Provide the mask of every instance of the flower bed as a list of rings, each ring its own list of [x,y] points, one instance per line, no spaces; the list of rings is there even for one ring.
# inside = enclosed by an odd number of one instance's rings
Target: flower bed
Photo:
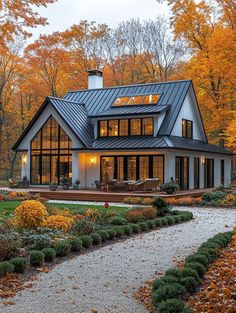
[[[191,212],[183,211],[171,211],[163,199],[156,199],[155,206],[149,207],[132,209],[127,212],[120,213],[108,209],[104,212],[97,209],[88,209],[82,214],[74,214],[68,210],[63,210],[52,208],[48,208],[39,201],[29,200],[22,202],[15,210],[14,214],[11,218],[0,223],[0,246],[5,246],[0,252],[0,276],[13,272],[22,273],[30,266],[41,266],[46,262],[51,262],[57,257],[63,257],[72,252],[79,252],[92,246],[127,237],[142,232],[190,220],[194,217]]]
[[[187,297],[195,292],[198,288],[208,268],[217,257],[220,248],[226,247],[231,240],[233,232],[227,232],[225,233],[220,233],[201,245],[197,251],[197,252],[187,257],[183,269],[170,269],[165,272],[164,276],[154,281],[152,285],[152,301],[157,313],[193,313],[192,309],[188,308],[184,301]]]

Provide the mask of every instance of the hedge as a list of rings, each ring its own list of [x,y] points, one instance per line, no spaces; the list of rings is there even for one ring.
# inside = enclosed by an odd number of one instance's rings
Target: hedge
[[[182,300],[189,294],[195,291],[200,284],[201,280],[212,262],[217,255],[219,249],[226,247],[232,238],[233,232],[227,232],[218,234],[201,245],[195,253],[186,258],[183,270],[175,269],[168,269],[161,278],[154,280],[152,287],[152,301],[157,313],[188,313],[193,312],[191,309],[187,308],[185,304]],[[182,215],[190,217],[191,215],[183,214]],[[181,215],[177,213],[177,215]]]

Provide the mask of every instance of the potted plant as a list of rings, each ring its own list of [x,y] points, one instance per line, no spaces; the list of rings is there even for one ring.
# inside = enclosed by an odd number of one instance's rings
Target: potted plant
[[[52,191],[56,191],[58,186],[56,182],[50,182],[49,187],[50,190]]]
[[[168,181],[170,182],[167,182],[163,184],[160,186],[161,190],[167,193],[168,194],[172,194],[176,192],[178,189],[179,191],[179,185],[173,181]]]
[[[23,176],[22,180],[21,184],[22,182],[22,187],[25,188],[29,188],[29,181],[27,177],[28,176]]]
[[[69,190],[69,185],[70,187],[71,182],[69,178],[65,176],[63,176],[60,178],[60,182],[62,186],[63,191],[64,190]]]
[[[76,179],[73,185],[73,189],[75,190],[78,190],[79,188],[80,182],[81,181],[77,179],[77,181]]]

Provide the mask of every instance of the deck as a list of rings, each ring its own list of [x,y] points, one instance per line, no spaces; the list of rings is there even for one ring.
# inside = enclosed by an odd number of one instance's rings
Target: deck
[[[105,202],[122,202],[125,197],[136,197],[147,198],[159,196],[165,198],[169,198],[173,197],[178,198],[190,196],[197,197],[208,191],[212,191],[212,189],[206,189],[188,190],[176,192],[176,193],[171,195],[163,193],[157,192],[104,192],[96,190],[65,190],[59,189],[56,191],[52,191],[47,188],[43,187],[38,188],[36,187],[31,187],[27,190],[31,193],[39,193],[41,197],[44,197],[50,200],[84,201]]]

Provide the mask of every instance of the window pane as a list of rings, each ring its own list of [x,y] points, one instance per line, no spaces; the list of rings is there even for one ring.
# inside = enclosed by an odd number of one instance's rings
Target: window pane
[[[136,105],[142,105],[157,104],[158,100],[159,100],[160,96],[159,94],[152,94],[148,95],[144,95],[132,96],[119,97],[113,102],[112,106],[119,106]]]
[[[49,184],[50,182],[50,156],[42,156],[42,184]]]
[[[184,118],[182,121],[182,137],[186,138],[187,134],[187,128],[186,121]]]
[[[187,121],[187,138],[192,138],[192,121]]]
[[[136,180],[136,156],[132,157],[128,157],[128,180]]]
[[[41,149],[41,131],[39,131],[32,141],[31,145],[31,149]]]
[[[50,145],[51,141],[50,143],[51,129],[51,117],[47,122],[42,129],[42,149],[50,149]]]
[[[107,121],[100,121],[100,135],[99,133],[100,137],[104,137],[107,136]]]
[[[59,178],[58,175],[58,156],[52,156],[51,159],[51,182],[55,182],[57,183]]]
[[[119,121],[120,125],[119,123],[119,136],[128,136],[128,120],[124,119],[123,119]]]
[[[194,189],[198,189],[199,187],[199,162],[200,162],[199,158],[194,158]]]
[[[102,157],[102,180],[103,182],[107,182],[113,179],[114,177],[114,158],[112,157]]]
[[[144,156],[140,156],[139,161],[139,178],[141,179],[145,179],[149,178],[149,157]]]
[[[58,124],[54,118],[52,118],[52,127],[51,142],[52,140],[51,144],[51,148],[53,149],[57,149],[58,147]]]
[[[39,163],[39,156],[31,156],[31,183],[34,184],[40,184],[40,180]]]
[[[131,119],[131,135],[141,135],[141,119]]]
[[[68,149],[69,143],[70,138],[69,140],[69,138],[63,129],[60,126],[60,148],[63,149]],[[64,153],[68,151],[63,151]]]
[[[118,136],[118,120],[109,120],[108,125],[109,123],[109,128],[108,126],[109,132],[109,136]]]
[[[123,181],[124,179],[124,157],[118,157],[117,160],[117,180],[119,181]]]
[[[153,178],[158,178],[162,184],[164,181],[164,157],[162,156],[153,156]]]
[[[142,134],[145,135],[153,135],[153,118],[145,118],[143,119],[142,128]]]

